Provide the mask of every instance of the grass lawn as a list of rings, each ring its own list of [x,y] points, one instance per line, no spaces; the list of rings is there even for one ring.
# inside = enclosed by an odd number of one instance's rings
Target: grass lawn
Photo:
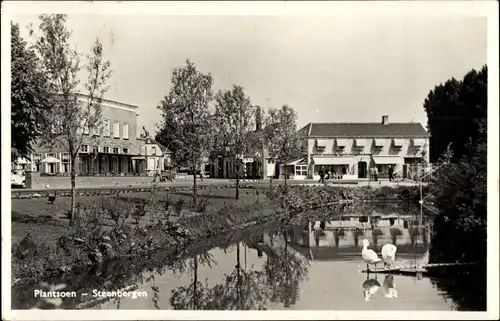
[[[40,242],[51,243],[56,242],[61,235],[70,231],[69,220],[64,216],[64,212],[70,209],[71,197],[62,197],[55,200],[54,204],[50,204],[46,198],[34,199],[12,199],[11,225],[12,239],[12,245],[19,243],[30,230],[33,239]],[[249,204],[258,201],[267,201],[266,195],[257,195],[256,190],[250,189],[240,189],[240,200],[235,200],[235,189],[206,190],[197,191],[200,198],[205,198],[209,200],[208,208],[217,209],[222,207],[226,204]],[[181,198],[188,202],[192,199],[191,195],[189,191],[183,192],[158,192],[156,199],[160,200],[164,199],[167,195],[173,200]],[[100,202],[104,199],[113,196],[107,195],[99,196],[77,196],[77,202],[86,205]],[[127,199],[133,202],[143,200],[150,199],[151,194],[147,192],[127,194],[120,194],[120,198]],[[147,215],[141,218],[140,225],[144,225],[150,223],[150,217]],[[135,222],[131,217],[126,221],[131,224]],[[110,224],[115,224],[110,220]]]

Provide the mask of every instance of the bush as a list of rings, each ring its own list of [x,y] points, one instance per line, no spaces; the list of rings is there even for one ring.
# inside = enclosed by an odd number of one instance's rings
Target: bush
[[[172,205],[175,213],[176,213],[177,216],[180,216],[181,212],[184,207],[185,203],[185,200],[181,198],[180,198],[175,201],[174,201]]]
[[[134,205],[127,201],[121,200],[115,197],[113,198],[107,198],[102,201],[102,208],[107,216],[114,221],[116,225],[120,225],[120,219],[123,225],[126,219],[130,217],[134,210]]]

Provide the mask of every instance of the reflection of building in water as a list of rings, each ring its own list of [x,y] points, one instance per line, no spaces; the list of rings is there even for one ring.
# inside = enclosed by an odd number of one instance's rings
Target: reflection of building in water
[[[303,225],[296,225],[290,228],[289,239],[290,245],[304,254],[311,254],[315,259],[322,260],[334,259],[338,256],[359,256],[362,246],[362,240],[367,239],[370,243],[369,247],[379,253],[382,246],[388,243],[394,244],[398,247],[397,256],[405,256],[425,253],[429,244],[431,235],[431,229],[429,221],[419,223],[413,216],[384,216],[378,215],[366,216],[352,215],[344,217],[340,220],[309,222]]]

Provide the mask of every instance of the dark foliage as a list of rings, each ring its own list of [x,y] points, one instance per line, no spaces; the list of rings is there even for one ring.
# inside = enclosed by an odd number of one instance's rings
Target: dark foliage
[[[430,158],[431,162],[436,162],[446,150],[451,142],[455,161],[468,152],[465,146],[470,138],[474,141],[480,137],[480,126],[478,120],[482,119],[486,119],[487,109],[487,66],[483,66],[480,71],[472,70],[466,74],[462,80],[450,79],[443,84],[437,85],[434,89],[430,91],[424,102],[424,108],[427,114],[428,120],[428,129],[431,135],[430,142]]]

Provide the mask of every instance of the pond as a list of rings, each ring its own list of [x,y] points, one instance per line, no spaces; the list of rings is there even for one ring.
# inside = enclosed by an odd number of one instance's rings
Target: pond
[[[63,308],[110,309],[282,309],[311,310],[396,310],[443,311],[460,309],[446,288],[430,279],[396,275],[372,274],[360,273],[367,266],[361,258],[362,240],[367,239],[370,243],[369,247],[379,253],[383,244],[392,243],[397,245],[396,264],[425,263],[428,259],[428,251],[432,229],[431,218],[419,222],[414,214],[373,210],[371,214],[365,216],[352,213],[333,217],[326,221],[309,221],[294,225],[257,228],[229,244],[220,245],[198,254],[170,264],[162,269],[150,268],[128,282],[109,287],[109,281],[95,290],[119,290],[125,283],[130,286],[128,290],[137,292],[142,296],[134,298],[116,298],[96,300],[92,295],[91,287],[80,291],[77,298],[66,300]],[[35,288],[23,287],[13,291],[13,309],[27,308],[27,293]],[[68,290],[81,290],[77,282],[70,282]],[[123,265],[124,275],[132,267]],[[100,278],[98,273],[92,277]]]

